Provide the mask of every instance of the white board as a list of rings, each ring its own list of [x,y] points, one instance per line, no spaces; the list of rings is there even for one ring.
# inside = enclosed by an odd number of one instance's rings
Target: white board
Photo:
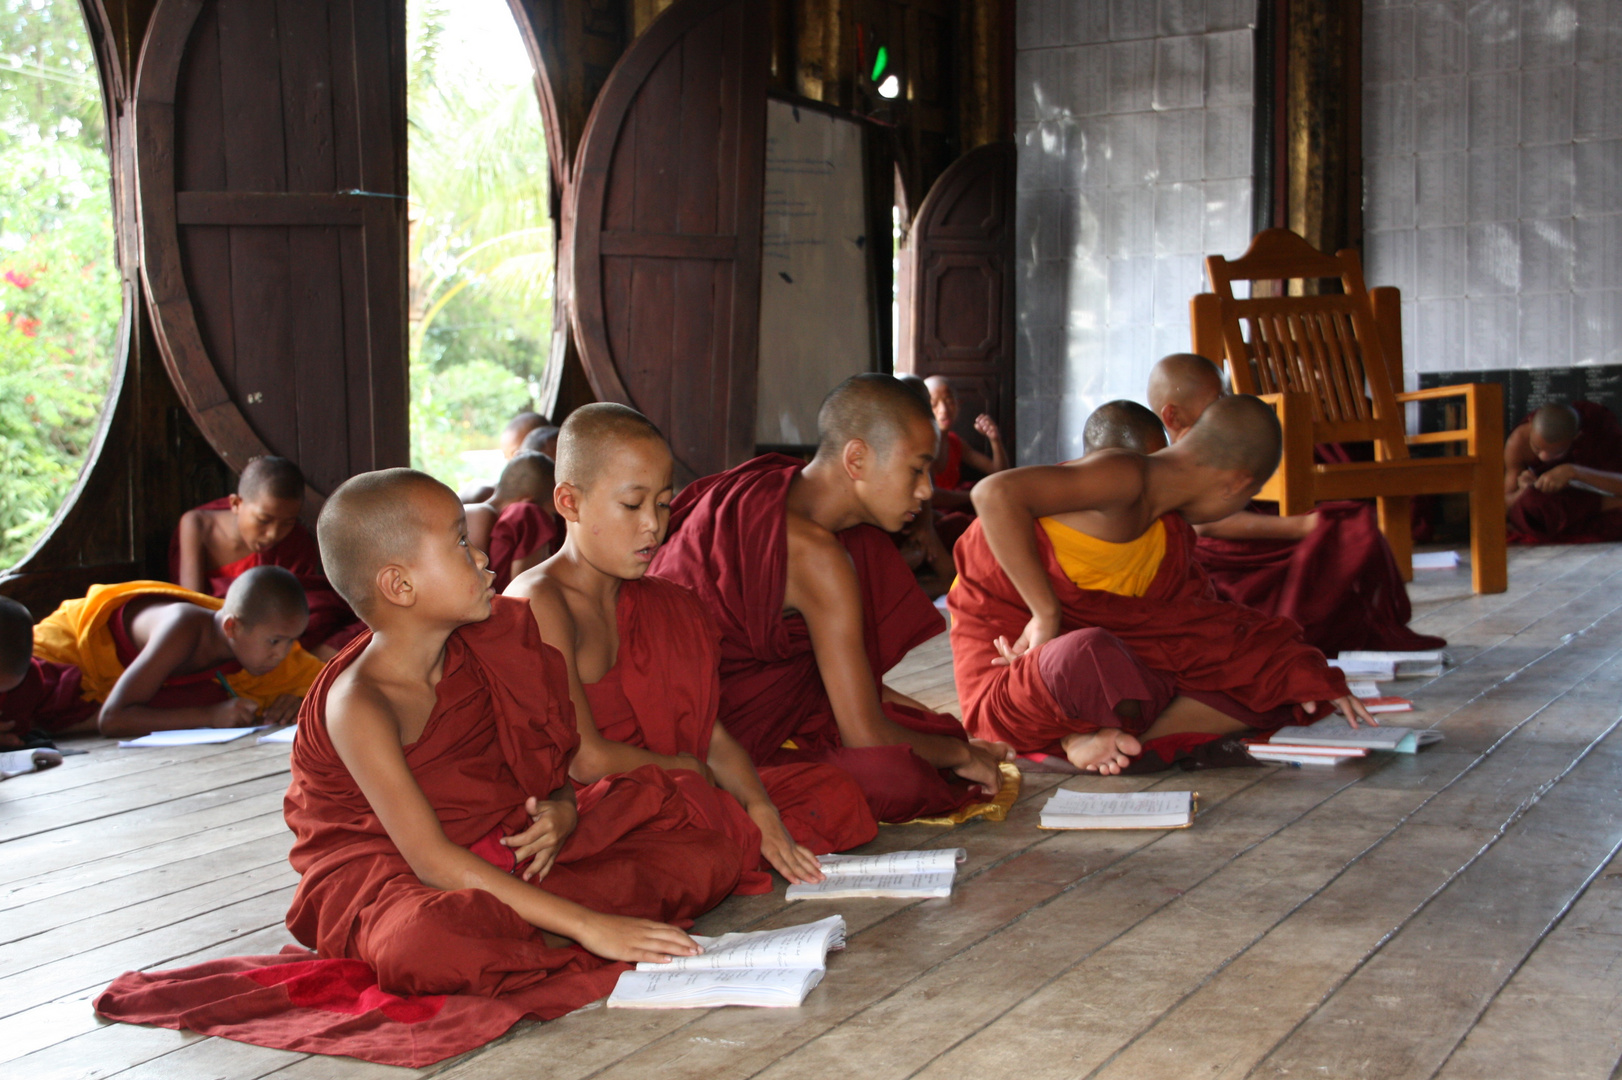
[[[810,444],[816,441],[816,411],[826,393],[847,376],[875,368],[870,331],[872,317],[862,128],[857,121],[771,99],[768,103],[756,437],[757,444]]]

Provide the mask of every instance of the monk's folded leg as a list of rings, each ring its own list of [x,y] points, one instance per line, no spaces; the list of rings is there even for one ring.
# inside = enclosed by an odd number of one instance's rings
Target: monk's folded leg
[[[400,995],[446,994],[507,995],[532,987],[556,972],[600,965],[577,950],[548,946],[541,933],[491,893],[477,889],[441,890],[423,884],[412,875],[404,875],[386,883],[376,900],[359,914],[353,944],[357,957],[375,968],[381,990]]]
[[[1177,693],[1171,678],[1144,665],[1126,644],[1110,632],[1096,627],[1074,630],[1042,645],[1035,657],[1040,678],[1065,718],[1077,723],[1070,730],[1084,733],[1105,728],[1118,728],[1132,734],[1142,733],[1157,718]]]
[[[814,762],[761,767],[758,771],[769,796],[794,840],[817,855],[846,851],[872,840],[877,835],[877,822],[862,789],[849,774],[831,765]]]
[[[630,831],[609,846],[589,856],[553,866],[540,886],[546,891],[600,912],[688,925],[698,916],[714,907],[734,891],[746,869],[753,869],[759,846],[746,857],[733,837],[707,828],[645,829]]]
[[[952,813],[975,799],[969,787],[932,766],[905,745],[857,748],[838,746],[806,753],[803,758],[844,771],[862,792],[873,818],[880,822],[897,823]]]

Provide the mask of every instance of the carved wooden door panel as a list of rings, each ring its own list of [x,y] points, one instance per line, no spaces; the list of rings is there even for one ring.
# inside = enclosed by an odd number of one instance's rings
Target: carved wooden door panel
[[[951,381],[961,405],[956,431],[973,445],[983,446],[983,438],[973,431],[974,419],[984,411],[1000,425],[1004,445],[1014,453],[1013,212],[1014,146],[1002,143],[982,146],[959,158],[940,176],[919,208],[902,258],[901,327],[897,368],[924,376],[944,375]]]
[[[755,424],[766,93],[769,56],[769,5],[753,0],[677,0],[630,46],[605,84],[585,128],[565,209],[564,291],[574,298],[569,315],[586,372],[599,399],[632,405],[660,426],[673,448],[681,480],[722,470],[752,454]]]
[[[137,75],[135,113],[136,170],[144,279],[162,356],[182,399],[215,450],[236,471],[254,454],[272,452],[299,462],[314,489],[325,494],[356,472],[409,463],[407,404],[404,0],[157,0]]]

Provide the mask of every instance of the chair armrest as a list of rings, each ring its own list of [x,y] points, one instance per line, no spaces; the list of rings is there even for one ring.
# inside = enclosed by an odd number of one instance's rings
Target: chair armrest
[[[1398,404],[1463,397],[1466,405],[1466,427],[1447,431],[1422,433],[1404,437],[1409,446],[1428,444],[1460,442],[1470,443],[1470,454],[1480,454],[1488,444],[1501,445],[1503,437],[1502,404],[1502,386],[1491,382],[1471,382],[1395,394]]]
[[[1396,393],[1395,398],[1398,403],[1404,403],[1466,396],[1484,384],[1471,382],[1446,386]]]

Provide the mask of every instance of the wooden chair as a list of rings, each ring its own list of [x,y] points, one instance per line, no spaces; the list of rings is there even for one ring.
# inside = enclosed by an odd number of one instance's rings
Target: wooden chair
[[[1412,572],[1410,497],[1463,491],[1470,495],[1472,585],[1477,593],[1502,593],[1507,587],[1506,528],[1502,476],[1503,419],[1502,388],[1495,383],[1471,383],[1403,393],[1400,297],[1396,288],[1366,289],[1356,250],[1326,256],[1289,229],[1269,229],[1257,235],[1239,260],[1208,256],[1205,266],[1212,290],[1191,300],[1193,351],[1228,367],[1234,392],[1256,394],[1276,407],[1285,434],[1282,464],[1257,498],[1278,502],[1281,515],[1307,514],[1319,501],[1376,498],[1381,528],[1407,580]],[[1462,397],[1466,424],[1461,429],[1407,436],[1403,408],[1407,402]],[[1338,278],[1345,292],[1335,295],[1234,297],[1232,282]],[[1314,444],[1373,441],[1377,461],[1320,465],[1314,458]],[[1461,456],[1411,458],[1410,445],[1463,443]]]

